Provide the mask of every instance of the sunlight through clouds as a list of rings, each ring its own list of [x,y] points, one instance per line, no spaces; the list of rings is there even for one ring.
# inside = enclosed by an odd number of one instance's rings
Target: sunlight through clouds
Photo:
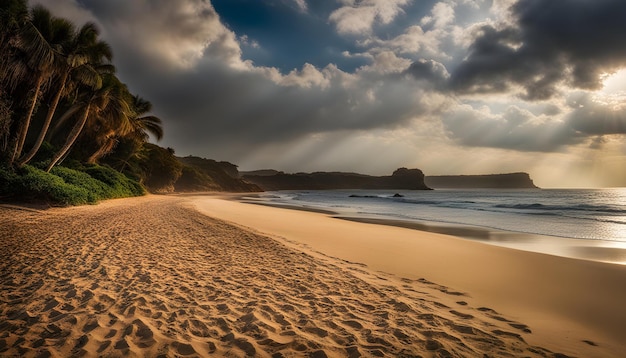
[[[132,89],[145,94],[159,116],[167,118],[165,145],[175,147],[180,155],[192,154],[239,163],[252,163],[251,157],[259,166],[295,170],[307,157],[322,167],[367,172],[379,170],[359,160],[384,147],[390,166],[402,162],[441,175],[458,159],[461,170],[476,172],[462,163],[484,163],[475,167],[487,172],[509,170],[539,172],[530,174],[552,183],[576,169],[582,183],[602,182],[584,177],[591,153],[597,163],[609,163],[593,170],[616,177],[610,166],[623,167],[620,161],[626,150],[620,144],[626,134],[626,47],[622,44],[626,34],[626,2],[618,0],[543,3],[532,0],[443,0],[439,1],[379,0],[316,2],[301,0],[249,1],[154,0],[122,1],[31,0],[79,23],[94,21],[115,51],[118,71]],[[285,160],[275,161],[275,152],[297,152]],[[540,165],[536,157],[548,158]],[[391,144],[393,136],[403,139]],[[489,155],[478,161],[476,155]],[[511,158],[519,164],[513,168]]]

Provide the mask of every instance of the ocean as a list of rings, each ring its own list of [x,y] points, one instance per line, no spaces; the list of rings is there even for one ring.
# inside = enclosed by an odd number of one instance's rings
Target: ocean
[[[246,201],[311,210],[331,211],[340,218],[410,227],[423,230],[449,234],[494,245],[561,256],[622,264],[626,264],[626,189],[539,189],[517,190],[439,190],[429,191],[335,190],[311,191],[283,191],[262,193],[254,197],[245,197]]]

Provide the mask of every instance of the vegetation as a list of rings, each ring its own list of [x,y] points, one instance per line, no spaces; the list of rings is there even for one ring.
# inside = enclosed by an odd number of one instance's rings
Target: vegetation
[[[15,172],[0,167],[0,178],[3,184],[2,191],[23,200],[52,203],[56,205],[69,205],[92,204],[105,199],[143,195],[145,191],[141,185],[109,167],[95,165],[85,168],[86,172],[59,166],[54,168],[49,173],[34,166],[24,165]]]
[[[236,192],[246,192],[261,191],[260,187],[254,184],[245,181],[239,178],[239,172],[236,165],[226,162],[218,162],[214,160],[190,156],[177,159],[184,165],[182,175],[175,185],[176,191],[207,191],[224,190]]]
[[[109,45],[100,39],[97,27],[90,22],[78,28],[68,20],[53,16],[47,9],[39,5],[29,8],[26,0],[3,0],[0,4],[0,131],[0,198],[43,199],[55,204],[68,205],[90,203],[103,199],[144,194],[144,189],[139,183],[151,180],[148,175],[155,171],[181,173],[181,164],[158,157],[156,147],[148,143],[150,135],[160,140],[163,133],[160,118],[149,115],[151,103],[130,92],[127,87],[115,74],[115,69],[111,62],[113,54]],[[156,162],[149,163],[156,156]],[[130,177],[119,173],[128,173]]]

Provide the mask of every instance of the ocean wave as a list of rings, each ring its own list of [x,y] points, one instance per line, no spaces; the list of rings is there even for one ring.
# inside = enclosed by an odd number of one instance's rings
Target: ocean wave
[[[619,214],[621,215],[626,214],[626,210],[613,208],[615,207],[581,204],[568,206],[558,205],[547,205],[539,203],[534,203],[530,204],[498,204],[493,207],[505,209],[530,210],[555,211],[565,212],[566,211],[572,211],[589,212],[595,214],[600,213]]]

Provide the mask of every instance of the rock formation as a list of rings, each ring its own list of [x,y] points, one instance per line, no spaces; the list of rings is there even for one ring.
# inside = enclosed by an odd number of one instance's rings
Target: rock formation
[[[424,183],[424,175],[422,171],[418,169],[399,168],[390,176],[373,176],[354,173],[334,172],[322,172],[289,174],[282,172],[263,171],[259,172],[242,173],[242,178],[248,182],[256,184],[264,190],[317,190],[340,189],[393,189],[416,190],[430,190]]]

